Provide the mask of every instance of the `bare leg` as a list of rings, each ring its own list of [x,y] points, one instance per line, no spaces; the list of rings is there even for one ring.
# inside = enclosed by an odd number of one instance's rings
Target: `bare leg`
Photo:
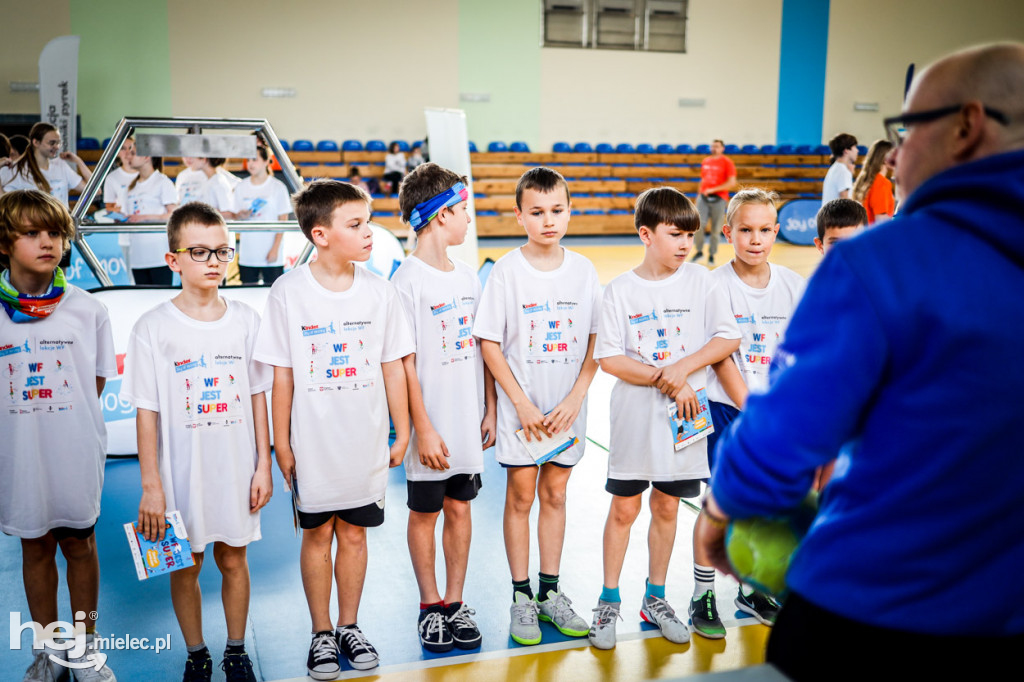
[[[472,523],[470,502],[444,497],[444,521],[442,538],[446,569],[446,581],[445,604],[462,601],[464,584],[467,571],[469,551],[472,532]]]
[[[538,473],[538,467],[515,467],[506,469],[507,483],[503,525],[506,552],[513,581],[527,580],[529,576],[529,551],[530,539],[529,516],[536,492]]]
[[[632,526],[639,514],[642,504],[642,496],[638,495],[627,497],[613,495],[604,531],[603,545],[604,587],[616,589],[619,585],[619,581]]]
[[[676,533],[679,498],[663,493],[656,489],[652,489],[649,503],[652,515],[651,523],[648,537],[649,553],[649,569],[648,578],[651,584],[658,585],[665,585]]]
[[[538,541],[540,557],[540,572],[555,575],[559,573],[560,560],[564,541],[566,518],[566,486],[572,470],[568,468],[546,465],[541,467],[537,489],[540,503],[538,522]]]
[[[330,615],[330,601],[333,569],[331,551],[334,534],[334,519],[316,528],[303,530],[300,557],[302,580],[314,632],[333,630]]]
[[[233,547],[217,541],[214,545],[214,558],[222,576],[222,600],[227,628],[228,640],[243,640],[245,636],[250,597],[250,578],[246,547]]]
[[[58,543],[50,532],[37,539],[21,539],[23,579],[29,610],[32,620],[44,627],[58,619],[57,594],[58,574],[55,557]]]
[[[201,592],[198,580],[205,553],[194,553],[195,565],[172,572],[169,576],[172,603],[186,646],[194,646],[203,642],[202,625],[202,603]]]
[[[335,579],[338,589],[339,618],[337,623],[339,627],[357,623],[358,612],[367,566],[367,551],[366,528],[350,524],[335,517],[334,528],[337,539],[337,550],[335,562]]]
[[[435,569],[435,530],[437,518],[440,512],[430,513],[423,513],[410,510],[407,531],[407,539],[414,572],[419,589],[421,603],[432,604],[439,602],[441,598],[438,590]]]

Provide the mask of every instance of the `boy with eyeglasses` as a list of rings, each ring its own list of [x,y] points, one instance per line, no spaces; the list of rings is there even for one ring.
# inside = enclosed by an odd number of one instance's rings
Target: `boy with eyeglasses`
[[[266,395],[273,378],[270,367],[253,359],[260,318],[255,310],[243,303],[222,298],[217,289],[234,254],[224,220],[214,207],[196,202],[176,209],[169,218],[167,265],[181,276],[182,293],[142,315],[133,328],[129,341],[122,392],[135,406],[142,493],[137,528],[148,540],[163,539],[166,511],[180,511],[192,548],[196,565],[170,573],[172,603],[189,653],[183,680],[210,681],[214,667],[202,634],[202,601],[198,579],[208,544],[223,578],[222,591],[228,638],[222,666],[228,680],[256,681],[244,644],[250,589],[246,546],[261,537],[259,510],[268,502],[272,492],[270,448]]]

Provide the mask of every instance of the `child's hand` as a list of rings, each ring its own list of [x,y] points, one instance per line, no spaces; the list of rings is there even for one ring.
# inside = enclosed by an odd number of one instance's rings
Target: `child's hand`
[[[156,489],[144,490],[139,507],[139,515],[137,523],[137,527],[147,541],[163,540],[165,533],[166,517],[166,503],[163,489],[160,487]]]
[[[389,456],[389,467],[392,468],[396,467],[402,464],[408,446],[408,442],[402,442],[396,439],[395,443],[391,446]]]
[[[496,409],[491,409],[486,412],[481,424],[481,432],[482,450],[486,450],[494,445],[496,441]]]
[[[272,477],[269,466],[265,469],[258,467],[252,478],[250,490],[250,513],[254,513],[264,507],[269,501],[272,495],[273,489]]]
[[[236,212],[236,218],[239,220],[247,220],[252,216],[252,211],[248,209],[246,209]]]
[[[555,434],[562,432],[570,428],[575,421],[582,406],[582,399],[574,397],[575,396],[571,393],[556,406],[545,418],[544,423],[550,433]]]
[[[668,395],[670,398],[675,399],[680,390],[687,384],[686,380],[690,372],[688,368],[682,362],[678,362],[661,369],[661,376],[655,385],[662,393]]]
[[[417,443],[421,464],[433,470],[442,471],[451,468],[447,461],[450,455],[445,443],[437,431],[432,428],[423,432],[417,431]]]
[[[81,159],[73,153],[68,151],[60,152],[60,158],[65,161],[70,161],[76,164],[81,163]]]
[[[135,214],[128,216],[126,222],[131,223],[140,223],[146,221],[146,216],[139,214]]]
[[[516,407],[517,415],[526,436],[527,441],[540,440],[545,436],[551,436],[545,425],[545,415],[531,402],[527,401],[523,404]]]
[[[268,252],[266,258],[266,263],[273,263],[277,259],[278,249],[276,246],[272,246]]]
[[[277,463],[285,481],[290,491],[290,483],[295,477],[295,460],[294,455],[289,448],[277,446],[275,449],[275,455]]]
[[[675,398],[679,417],[684,420],[688,421],[694,419],[699,413],[699,403],[695,393],[688,383],[684,383],[683,387],[680,389]]]

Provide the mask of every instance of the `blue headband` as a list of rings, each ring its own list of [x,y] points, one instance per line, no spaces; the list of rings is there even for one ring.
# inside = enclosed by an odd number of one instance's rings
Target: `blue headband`
[[[457,182],[453,187],[430,199],[417,205],[410,214],[409,223],[414,231],[418,231],[425,226],[439,214],[444,208],[452,206],[468,199],[468,190],[463,182]]]

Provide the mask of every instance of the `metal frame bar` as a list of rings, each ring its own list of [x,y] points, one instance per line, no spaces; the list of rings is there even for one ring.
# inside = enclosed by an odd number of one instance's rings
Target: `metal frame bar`
[[[72,213],[75,229],[74,241],[87,265],[103,288],[114,285],[85,239],[86,234],[121,232],[164,232],[167,226],[155,224],[126,225],[122,224],[110,225],[84,222],[87,211],[113,166],[118,153],[127,138],[140,128],[186,129],[193,134],[201,134],[204,129],[227,130],[245,130],[261,133],[282,168],[283,181],[292,194],[303,187],[303,181],[285,152],[278,137],[266,119],[243,119],[176,117],[164,118],[138,117],[124,117],[118,124],[107,147],[101,156]],[[262,222],[230,221],[227,226],[234,231],[280,231],[299,228],[297,222],[293,220],[282,222]],[[312,253],[312,244],[307,244],[299,258],[298,263],[305,263]]]

